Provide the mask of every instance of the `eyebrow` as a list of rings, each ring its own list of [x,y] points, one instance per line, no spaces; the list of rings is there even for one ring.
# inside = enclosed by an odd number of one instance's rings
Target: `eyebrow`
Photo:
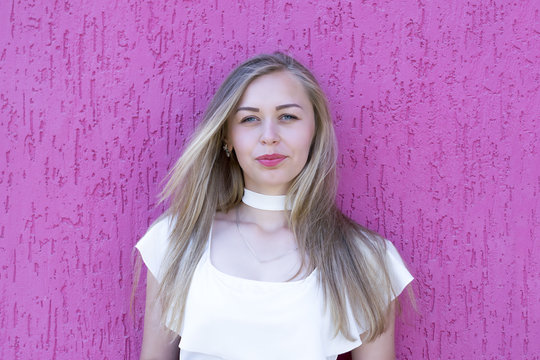
[[[297,107],[301,109],[303,109],[300,105],[293,103],[289,104],[285,104],[276,106],[276,110],[279,110],[290,107]],[[260,110],[259,108],[249,107],[240,107],[236,109],[237,113],[239,111],[245,110],[246,111],[259,112]]]

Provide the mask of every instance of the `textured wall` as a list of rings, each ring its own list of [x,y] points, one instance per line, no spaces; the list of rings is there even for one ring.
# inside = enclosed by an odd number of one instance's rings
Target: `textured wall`
[[[137,359],[141,340],[143,291],[139,291],[133,320],[128,312],[132,273],[132,246],[162,209],[154,205],[161,182],[218,84],[235,64],[252,55],[279,49],[290,52],[314,70],[329,96],[340,142],[341,185],[338,201],[350,216],[387,236],[396,244],[415,275],[419,314],[408,313],[398,323],[397,348],[401,359],[539,359],[539,285],[540,185],[540,7],[537,1],[328,1],[151,1],[5,1],[0,3],[0,359]]]

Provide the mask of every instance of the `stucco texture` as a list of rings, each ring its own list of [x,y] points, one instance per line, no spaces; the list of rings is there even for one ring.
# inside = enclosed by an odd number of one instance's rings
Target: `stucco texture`
[[[397,320],[396,346],[399,359],[538,359],[540,351],[539,308],[540,162],[540,6],[538,1],[210,1],[135,0],[51,1],[0,1],[0,359],[137,359],[141,343],[144,293],[142,286],[136,294],[133,316],[128,312],[133,272],[132,246],[164,208],[155,204],[162,180],[178,156],[216,88],[233,67],[254,54],[279,50],[290,53],[313,70],[329,98],[338,136],[340,181],[338,202],[344,212],[393,241],[414,274],[418,313],[405,306],[404,315]]]

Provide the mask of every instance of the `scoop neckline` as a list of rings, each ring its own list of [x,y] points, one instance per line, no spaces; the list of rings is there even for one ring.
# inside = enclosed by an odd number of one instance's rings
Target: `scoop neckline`
[[[268,286],[286,286],[299,285],[305,283],[315,276],[317,269],[314,269],[309,275],[302,279],[295,280],[289,281],[270,281],[251,279],[238,276],[226,273],[219,269],[212,263],[210,255],[210,246],[208,246],[207,251],[206,257],[206,261],[210,270],[216,274],[221,277],[238,283],[263,285]]]
[[[212,263],[211,254],[211,242],[213,231],[214,218],[213,218],[208,236],[208,239],[206,249],[205,260],[208,264],[209,268],[216,274],[221,277],[238,283],[251,284],[270,286],[286,286],[299,285],[305,283],[312,278],[314,277],[317,271],[316,267],[309,275],[301,279],[289,281],[270,281],[251,279],[238,276],[226,273],[219,269]]]

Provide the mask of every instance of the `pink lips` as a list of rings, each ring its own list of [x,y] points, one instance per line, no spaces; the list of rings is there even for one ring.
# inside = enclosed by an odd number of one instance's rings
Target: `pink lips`
[[[273,167],[277,165],[283,161],[286,157],[285,155],[279,154],[268,154],[260,156],[255,159],[260,162],[263,166],[268,167]]]

